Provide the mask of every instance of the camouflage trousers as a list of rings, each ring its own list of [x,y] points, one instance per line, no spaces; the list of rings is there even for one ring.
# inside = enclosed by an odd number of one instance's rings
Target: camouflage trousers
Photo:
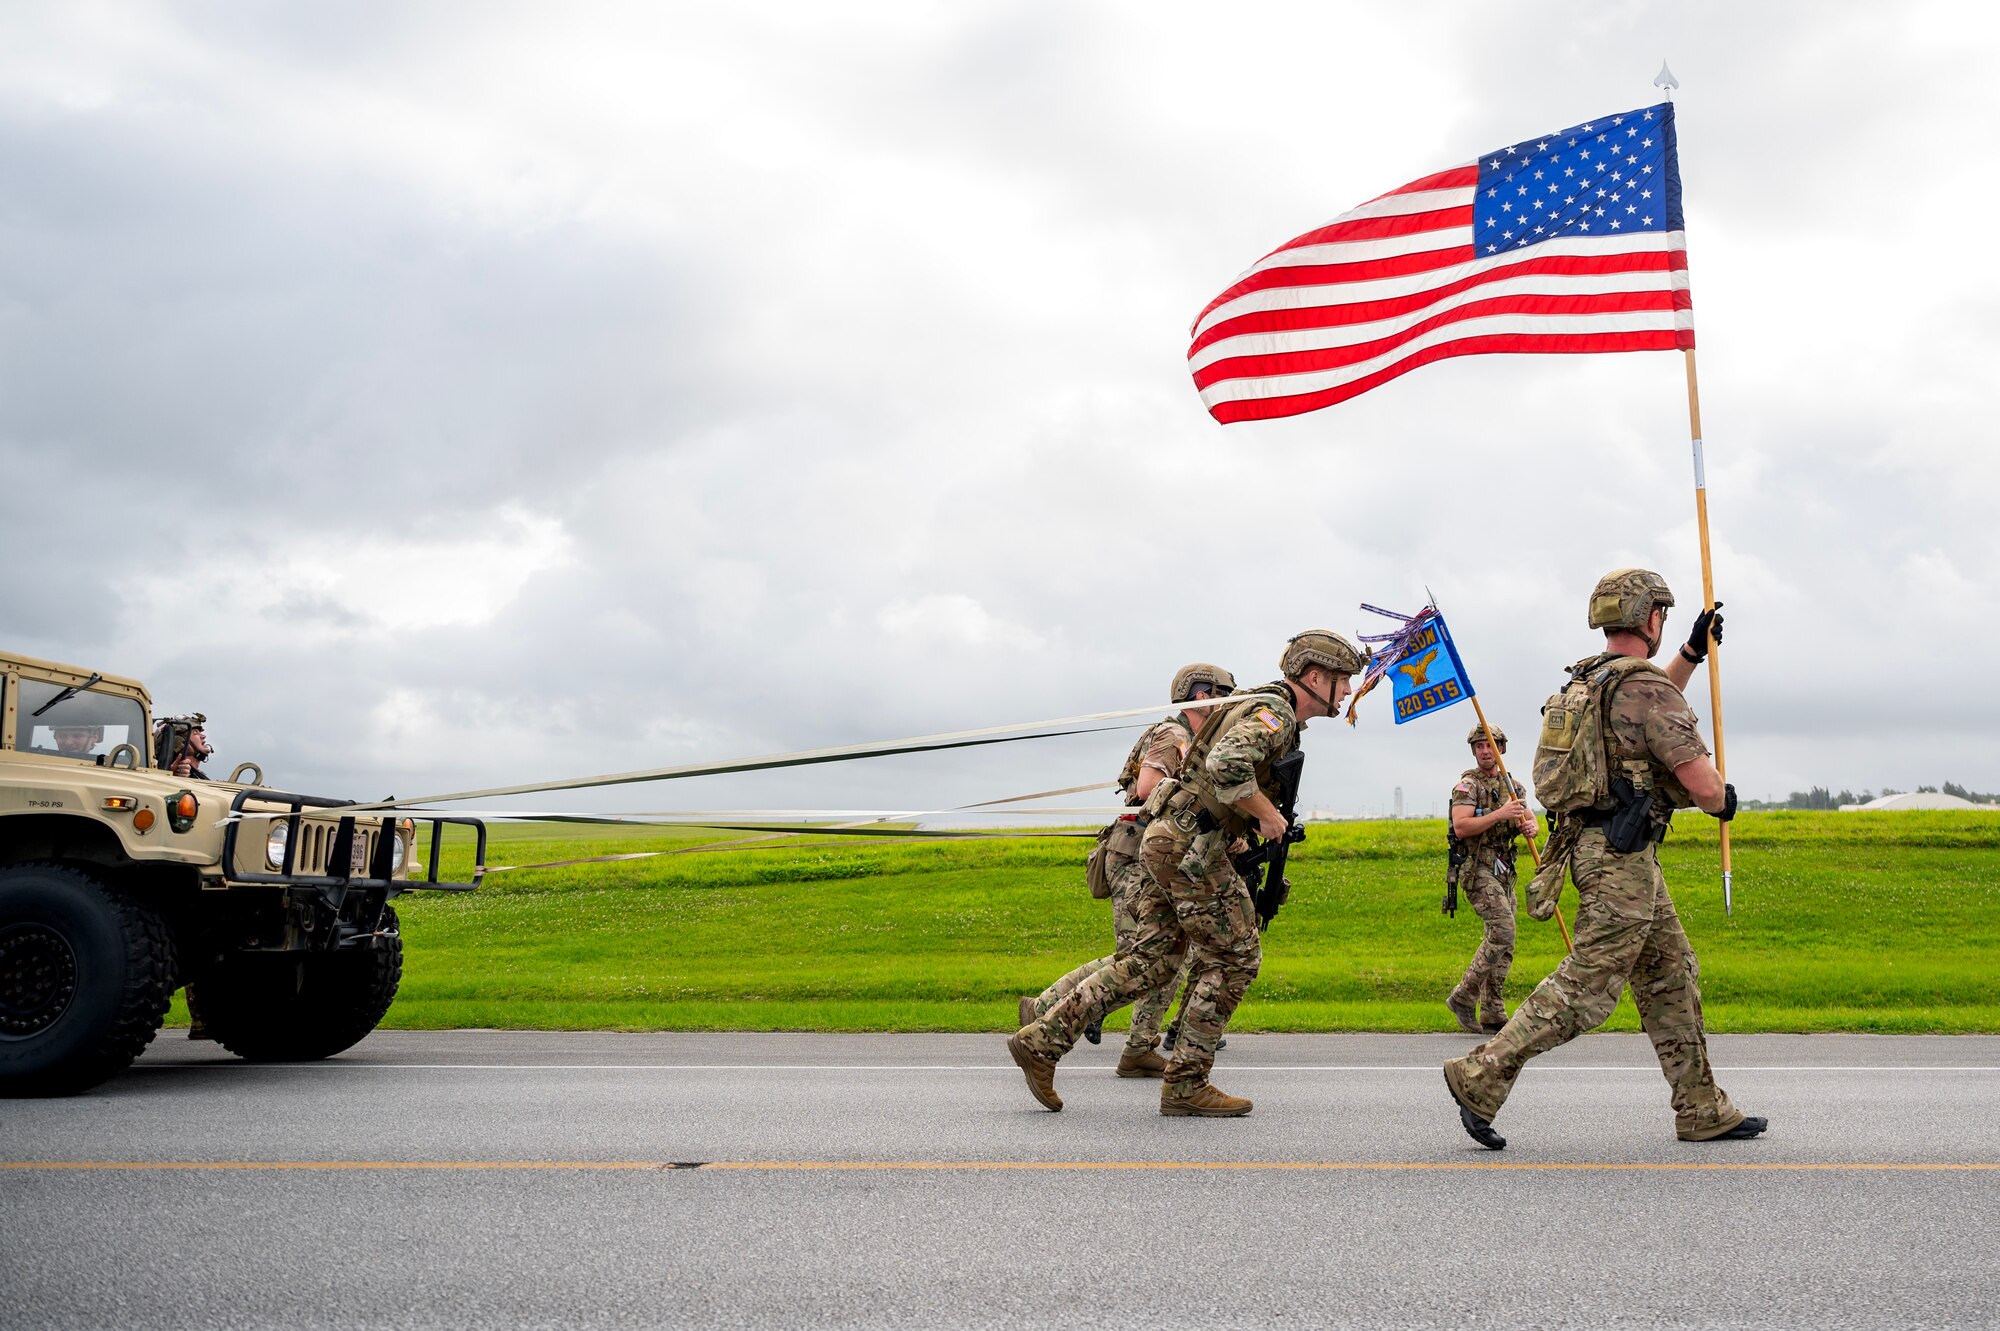
[[[1491,863],[1481,864],[1469,859],[1462,868],[1460,884],[1471,906],[1483,923],[1483,938],[1468,967],[1453,992],[1452,999],[1466,1001],[1484,1013],[1503,1014],[1503,987],[1513,960],[1516,937],[1516,899],[1514,874],[1496,874]]]
[[[1605,1022],[1627,984],[1670,1088],[1677,1129],[1684,1139],[1712,1138],[1744,1118],[1714,1080],[1705,1040],[1696,958],[1667,891],[1653,844],[1624,856],[1608,849],[1601,828],[1582,831],[1570,865],[1579,896],[1574,933],[1574,951],[1525,999],[1501,1031],[1454,1063],[1468,1107],[1489,1121],[1496,1116],[1527,1060]]]
[[[1140,856],[1150,874],[1131,899],[1135,931],[1130,948],[1122,944],[1110,964],[1088,977],[1019,1035],[1024,1045],[1044,1058],[1059,1059],[1073,1047],[1090,1021],[1143,994],[1163,989],[1171,996],[1172,982],[1185,963],[1190,989],[1180,1036],[1163,1076],[1175,1092],[1190,1093],[1206,1082],[1213,1066],[1216,1044],[1261,964],[1261,945],[1254,908],[1246,885],[1230,865],[1219,833],[1195,834],[1172,819],[1160,819],[1148,828]]]
[[[1151,881],[1147,869],[1139,858],[1115,857],[1110,866],[1115,944],[1121,952],[1130,951],[1136,944],[1139,923],[1133,909],[1134,895]],[[1162,1020],[1185,973],[1185,965],[1177,977],[1161,987],[1139,994],[1134,1003],[1125,1049],[1135,1055],[1152,1050],[1159,1043]],[[1113,964],[1118,953],[1088,961],[1055,981],[1036,999],[1035,1010],[1038,1019],[1093,975]]]

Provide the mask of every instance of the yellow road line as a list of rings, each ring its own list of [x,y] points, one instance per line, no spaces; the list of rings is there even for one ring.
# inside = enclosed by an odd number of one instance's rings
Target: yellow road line
[[[0,1171],[115,1171],[119,1170],[186,1171],[369,1171],[426,1170],[435,1171],[528,1170],[660,1170],[681,1167],[668,1162],[652,1161],[188,1161],[91,1161],[36,1161],[0,1162]]]
[[[843,1161],[838,1160],[669,1162],[662,1161],[0,1161],[0,1172],[133,1171],[662,1171],[812,1172],[893,1171],[923,1172],[1174,1171],[1217,1172],[1302,1171],[1398,1172],[1408,1171],[1713,1172],[1971,1172],[2000,1170],[2000,1162],[1800,1162],[1688,1161],[1683,1162],[1399,1161]]]
[[[1616,1162],[1458,1161],[1446,1162],[1241,1161],[1237,1162],[1163,1161],[978,1162],[822,1161],[721,1161],[702,1166],[707,1169],[760,1171],[933,1170],[1004,1171],[1089,1170],[1114,1171],[1357,1171],[1361,1172],[1549,1170],[1564,1171],[1916,1171],[2000,1170],[2000,1163],[1882,1163]]]

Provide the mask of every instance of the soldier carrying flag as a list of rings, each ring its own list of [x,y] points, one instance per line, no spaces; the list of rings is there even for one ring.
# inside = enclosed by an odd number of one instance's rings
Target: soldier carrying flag
[[[1534,815],[1527,805],[1525,788],[1501,770],[1500,757],[1508,745],[1504,730],[1481,723],[1466,735],[1476,765],[1462,773],[1451,794],[1448,821],[1448,862],[1444,913],[1454,916],[1461,887],[1483,926],[1482,942],[1445,1004],[1464,1031],[1480,1035],[1496,1033],[1507,1021],[1502,989],[1513,959],[1516,929],[1515,839],[1524,833],[1532,843],[1539,829]]]
[[[1467,737],[1476,762],[1454,787],[1447,830],[1447,886],[1443,910],[1454,917],[1461,886],[1485,926],[1480,948],[1445,1004],[1461,1028],[1472,1034],[1496,1033],[1506,1021],[1502,988],[1513,957],[1516,908],[1513,840],[1523,834],[1539,866],[1536,820],[1525,804],[1526,792],[1508,773],[1504,762],[1505,732],[1489,724],[1444,619],[1433,603],[1412,617],[1364,603],[1361,609],[1402,622],[1398,630],[1361,637],[1375,648],[1369,670],[1355,696],[1355,704],[1385,676],[1394,680],[1394,709],[1397,725],[1464,700],[1472,701],[1478,721]],[[1356,711],[1351,703],[1346,718],[1353,725]]]
[[[1674,597],[1658,573],[1629,567],[1606,574],[1592,591],[1587,622],[1604,633],[1603,651],[1570,666],[1567,686],[1547,702],[1533,771],[1537,795],[1558,819],[1548,852],[1529,891],[1531,916],[1548,918],[1567,871],[1575,881],[1579,900],[1573,949],[1493,1037],[1443,1068],[1467,1134],[1491,1150],[1506,1147],[1491,1125],[1527,1060],[1604,1023],[1628,986],[1671,1089],[1678,1138],[1687,1142],[1750,1138],[1764,1132],[1767,1120],[1742,1114],[1715,1081],[1705,1039],[1696,958],[1662,877],[1656,851],[1676,809],[1697,806],[1726,825],[1735,813],[1736,797],[1713,763],[1680,689],[1717,634],[1713,610],[1698,617],[1688,646],[1665,671],[1653,664]]]

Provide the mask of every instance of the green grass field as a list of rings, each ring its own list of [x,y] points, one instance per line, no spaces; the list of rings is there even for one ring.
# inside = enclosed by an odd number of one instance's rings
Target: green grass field
[[[412,894],[399,902],[408,947],[406,977],[387,1026],[682,1030],[735,1029],[995,1031],[1012,1028],[1015,996],[1036,991],[1074,964],[1111,950],[1108,904],[1090,900],[1081,881],[1086,840],[1055,838],[884,844],[855,839],[791,841],[601,865],[494,875],[476,895]],[[2000,815],[1748,813],[1735,823],[1736,918],[1723,917],[1714,822],[1684,813],[1664,850],[1666,873],[1700,957],[1709,1026],[1717,1031],[2000,1031]],[[1266,937],[1264,968],[1233,1024],[1243,1030],[1453,1030],[1441,1001],[1477,944],[1476,917],[1440,915],[1443,832],[1438,820],[1316,825],[1294,859],[1292,900]],[[496,826],[488,861],[506,865],[639,850],[685,850],[717,835],[627,827],[587,828]],[[1522,915],[1510,1005],[1559,961],[1560,935]],[[1610,1028],[1637,1028],[1628,998]],[[448,869],[470,863],[463,848],[448,855]]]

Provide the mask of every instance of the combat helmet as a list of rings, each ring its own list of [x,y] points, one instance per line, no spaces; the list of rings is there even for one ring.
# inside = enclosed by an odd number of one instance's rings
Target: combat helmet
[[[205,729],[206,719],[205,714],[197,712],[183,716],[160,718],[155,720],[154,749],[155,767],[169,768],[188,746],[193,732]],[[214,756],[212,749],[201,757]]]
[[[1236,684],[1232,672],[1212,663],[1198,662],[1182,667],[1173,677],[1170,688],[1170,700],[1178,704],[1192,700],[1195,687],[1207,684],[1217,695],[1226,696],[1234,691]]]
[[[1310,666],[1319,665],[1337,674],[1354,675],[1366,667],[1366,656],[1344,637],[1330,630],[1312,629],[1296,635],[1288,641],[1280,660],[1281,675],[1288,680],[1295,680]]]
[[[1507,735],[1498,725],[1490,727],[1492,739],[1498,750],[1504,753],[1508,745]],[[1486,738],[1487,726],[1475,725],[1467,735],[1467,745],[1473,745]]]
[[[1673,607],[1675,600],[1666,582],[1659,574],[1646,569],[1625,568],[1614,570],[1600,578],[1593,590],[1588,617],[1590,629],[1619,629],[1643,634],[1652,611],[1657,607]],[[1657,651],[1658,642],[1650,642],[1650,646]]]

